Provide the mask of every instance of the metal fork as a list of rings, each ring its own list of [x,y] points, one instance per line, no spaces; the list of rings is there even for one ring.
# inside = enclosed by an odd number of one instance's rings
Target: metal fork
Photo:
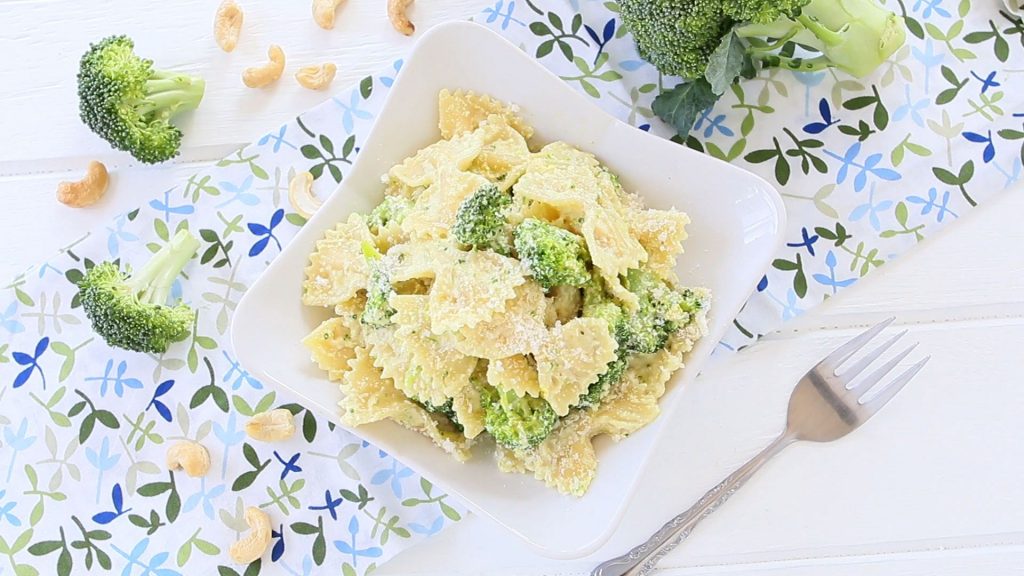
[[[918,344],[912,345],[860,380],[854,380],[905,334],[906,330],[893,337],[840,373],[839,368],[896,319],[889,318],[857,336],[837,349],[812,368],[801,378],[790,398],[786,429],[767,447],[709,491],[693,506],[668,522],[646,541],[623,555],[603,563],[592,571],[591,576],[644,576],[650,572],[661,558],[685,540],[698,523],[719,507],[769,460],[790,444],[798,440],[829,442],[845,436],[865,422],[894,397],[923,367],[931,356],[925,357],[887,384],[877,387],[876,393],[865,400],[866,393],[873,388],[905,358]]]

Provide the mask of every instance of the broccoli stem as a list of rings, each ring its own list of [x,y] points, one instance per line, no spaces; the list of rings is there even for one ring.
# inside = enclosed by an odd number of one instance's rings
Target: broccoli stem
[[[844,34],[848,29],[849,24],[843,24],[841,28],[834,30],[827,27],[818,21],[812,18],[805,13],[801,13],[796,19],[821,42],[827,46],[839,46],[844,40]]]
[[[733,31],[742,38],[755,38],[762,39],[766,38],[779,39],[789,39],[794,37],[800,30],[799,26],[789,19],[783,18],[770,23],[764,24],[751,23],[736,27]]]
[[[159,112],[165,117],[170,118],[179,113],[196,109],[203,97],[205,89],[205,80],[184,74],[156,70],[145,84],[146,97],[139,103],[139,109],[145,112]]]
[[[905,26],[901,18],[873,0],[811,0],[794,19],[785,17],[767,24],[749,24],[737,27],[734,33],[743,38],[762,38],[785,39],[823,53],[820,57],[804,59],[764,54],[765,49],[759,46],[749,50],[751,57],[762,61],[767,65],[781,66],[802,71],[820,70],[831,66],[839,68],[857,77],[867,76],[895,52],[905,42]]]
[[[747,51],[752,57],[757,58],[759,53],[767,53],[776,51],[784,47],[786,43],[790,41],[799,31],[796,27],[794,27],[784,35],[773,42],[762,45],[757,45],[751,44],[747,49]]]
[[[137,296],[140,302],[162,305],[166,303],[172,285],[175,279],[195,253],[199,246],[199,241],[186,230],[180,230],[170,242],[153,255],[151,259],[128,280],[127,284]]]

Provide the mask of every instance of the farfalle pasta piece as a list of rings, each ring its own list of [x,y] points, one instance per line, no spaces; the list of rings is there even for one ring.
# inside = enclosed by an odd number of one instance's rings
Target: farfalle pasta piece
[[[342,409],[342,421],[349,426],[357,426],[393,417],[407,408],[403,405],[411,401],[388,379],[383,377],[379,368],[375,366],[367,348],[359,347],[354,350],[353,357],[348,361],[349,369],[344,375],[339,386],[344,395],[339,404]]]
[[[505,358],[489,361],[487,368],[486,376],[488,384],[500,389],[513,391],[517,396],[522,397],[526,396],[539,397],[541,393],[536,366],[525,356],[520,354]]]
[[[547,338],[547,328],[544,321],[547,307],[543,290],[534,282],[530,281],[519,285],[514,290],[514,297],[506,302],[503,309],[495,313],[492,317],[473,326],[461,328],[458,333],[460,337],[455,345],[458,350],[468,355],[491,360],[497,360],[519,354],[532,354]]]
[[[457,211],[464,200],[490,181],[478,174],[460,171],[450,166],[443,166],[437,170],[434,182],[417,197],[415,203],[402,222],[402,230],[411,239],[442,239],[448,237],[450,228],[454,224]]]
[[[472,251],[459,254],[437,271],[429,297],[432,331],[437,334],[458,331],[465,327],[471,328],[482,322],[489,320],[506,307],[506,302],[516,296],[515,288],[526,282],[523,269],[517,260],[487,251]]]
[[[341,317],[335,317],[324,321],[301,342],[310,350],[312,359],[320,369],[327,371],[332,381],[340,378],[343,373],[348,370],[348,362],[355,357],[355,351],[362,343],[362,339],[358,329]]]
[[[396,386],[410,397],[439,406],[470,384],[470,379],[479,359],[464,354],[455,349],[452,336],[442,337],[431,329],[430,322],[433,313],[428,295],[395,295],[389,300],[396,311],[392,319],[396,326],[392,339],[392,347],[401,364],[405,369],[401,376],[393,376]]]
[[[394,324],[383,328],[372,328],[364,331],[364,340],[369,349],[369,353],[375,366],[381,369],[383,377],[396,382],[404,379],[409,370],[412,360],[412,354],[401,354],[396,345],[394,336],[397,328]]]
[[[528,161],[525,172],[516,183],[514,190],[516,195],[527,200],[544,204],[566,214],[571,218],[582,217],[586,205],[596,202],[599,196],[594,175],[598,163],[591,157],[579,156],[576,149],[565,143],[557,142],[544,147]]]
[[[518,131],[508,124],[504,117],[492,114],[481,124],[477,131],[481,134],[483,145],[480,152],[470,165],[468,170],[482,175],[495,184],[500,190],[505,191],[512,187],[525,171],[531,154],[526,141]]]
[[[363,255],[362,246],[364,242],[373,243],[373,239],[362,216],[352,213],[346,222],[325,233],[324,237],[316,243],[316,247],[310,258],[310,262],[305,271],[302,302],[307,305],[332,307],[355,297],[359,291],[366,287],[369,276],[369,269]]]
[[[545,341],[534,355],[537,363],[541,393],[560,417],[568,414],[570,407],[578,403],[580,397],[599,376],[607,370],[607,366],[616,356],[617,344],[611,335],[606,321],[598,318],[577,318],[566,324],[557,325],[550,330]]]
[[[481,404],[480,388],[472,383],[454,395],[452,399],[452,409],[458,422],[463,428],[463,434],[468,438],[473,439],[485,430],[485,421],[484,410]]]
[[[441,140],[420,150],[416,154],[390,169],[388,173],[389,179],[398,181],[407,187],[413,188],[430,186],[436,180],[438,171],[443,168],[453,168],[459,170],[465,170],[480,152],[483,145],[482,136],[474,131],[448,140]]]
[[[390,419],[410,429],[428,436],[434,443],[461,461],[469,458],[470,440],[457,431],[452,424],[441,420],[413,402],[394,386],[391,380],[383,377],[379,369],[373,362],[365,348],[358,348],[354,359],[350,361],[350,369],[345,375],[340,386],[344,398],[338,403],[342,410],[342,422],[353,427],[386,419]]]
[[[655,419],[660,412],[659,401],[664,392],[664,382],[642,380],[635,371],[627,371],[620,382],[596,408],[591,411],[590,427],[589,431],[591,435],[608,434],[615,440],[619,440],[638,430]]]
[[[493,115],[498,115],[525,138],[529,139],[533,134],[533,129],[518,114],[518,107],[497,100],[488,95],[476,93],[472,91],[442,89],[439,94],[439,128],[443,139],[450,139],[461,134],[475,130],[484,120]]]
[[[644,248],[648,256],[645,266],[663,278],[673,279],[677,256],[683,252],[682,242],[687,238],[686,226],[691,221],[685,213],[674,210],[663,210],[647,209],[645,210],[631,210],[628,219],[632,234]]]
[[[385,258],[392,282],[398,282],[416,279],[433,279],[438,269],[444,267],[459,252],[448,240],[424,240],[404,243],[391,247]]]
[[[648,259],[647,253],[638,240],[631,235],[629,224],[622,219],[622,214],[599,206],[591,206],[586,209],[582,230],[593,264],[606,275],[613,276],[624,275],[630,268],[637,268]]]

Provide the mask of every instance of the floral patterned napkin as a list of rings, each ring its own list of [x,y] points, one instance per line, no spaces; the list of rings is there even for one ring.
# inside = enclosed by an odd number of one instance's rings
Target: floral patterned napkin
[[[0,313],[0,556],[17,576],[119,571],[123,574],[314,574],[328,568],[346,575],[364,574],[402,549],[460,519],[465,509],[396,460],[264,386],[235,361],[226,334],[239,298],[304,221],[287,203],[287,182],[297,170],[313,172],[318,193],[328,194],[345,176],[402,62],[266,134],[173,190],[155,192],[149,202],[66,246],[58,255],[7,284]],[[703,114],[682,144],[744,167],[779,185],[790,215],[787,241],[721,347],[734,350],[859,280],[970,209],[976,202],[1020,180],[1024,153],[1024,68],[1024,22],[995,0],[887,0],[908,21],[908,44],[870,78],[855,80],[839,73],[774,71],[743,83]],[[498,0],[475,19],[504,35],[612,114],[637,127],[667,137],[672,132],[653,117],[650,105],[660,86],[672,84],[640,59],[617,18],[615,2]],[[101,259],[141,262],[183,227],[202,239],[199,256],[173,291],[200,310],[195,333],[164,355],[150,356],[110,349],[92,334],[75,297],[74,281]],[[241,510],[248,504],[268,510],[275,524],[271,553],[249,567],[231,566],[226,549],[245,528]],[[248,440],[241,428],[248,415],[281,405],[295,412],[302,432],[288,442],[270,445]],[[181,438],[197,439],[209,447],[215,463],[204,480],[164,471],[167,444]]]

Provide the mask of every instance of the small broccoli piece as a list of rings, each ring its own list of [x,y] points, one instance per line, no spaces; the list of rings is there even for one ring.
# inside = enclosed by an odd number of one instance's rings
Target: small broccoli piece
[[[147,264],[130,275],[123,272],[113,262],[103,262],[89,269],[78,283],[80,299],[84,310],[94,329],[109,345],[133,351],[157,354],[165,352],[171,343],[182,340],[190,335],[196,313],[184,303],[167,306],[166,302],[175,279],[197,250],[199,243],[187,230],[180,230],[169,243],[153,255]]]
[[[370,270],[370,275],[367,288],[367,301],[360,319],[360,323],[377,328],[385,327],[391,324],[391,318],[396,312],[389,302],[390,297],[395,293],[384,265],[382,255],[370,244],[365,241],[362,245],[362,250]]]
[[[142,162],[156,164],[178,155],[183,133],[169,121],[180,113],[197,108],[204,94],[205,84],[201,78],[154,69],[152,61],[135,55],[133,41],[126,36],[111,36],[91,45],[81,59],[78,75],[78,87],[80,114],[82,120],[90,129],[117,149],[126,151]]]
[[[625,287],[638,297],[639,307],[636,313],[628,316],[624,321],[622,345],[631,351],[641,353],[653,353],[664,348],[670,335],[682,328],[705,303],[697,293],[688,289],[678,292],[656,276],[645,270],[631,269],[626,276]]]
[[[578,287],[588,282],[590,275],[587,269],[587,253],[584,239],[576,234],[543,221],[527,217],[516,229],[514,244],[520,260],[525,264],[530,273],[546,291],[558,285]]]
[[[481,403],[484,410],[484,422],[485,428],[501,446],[512,449],[530,449],[535,447],[551,433],[558,419],[557,415],[546,400],[529,396],[519,397],[512,391],[502,391],[490,386],[484,386],[481,391]]]
[[[439,414],[447,418],[455,427],[459,432],[463,432],[463,427],[459,421],[456,412],[454,411],[452,398],[448,398],[445,404],[437,405],[424,401],[417,401],[424,409],[431,413]]]
[[[582,316],[604,319],[608,324],[611,333],[618,343],[616,359],[609,363],[606,371],[580,397],[578,406],[586,408],[596,406],[614,385],[620,381],[628,364],[630,352],[624,344],[627,339],[627,331],[626,314],[620,306],[612,300],[602,286],[602,281],[597,274],[593,274],[591,280],[583,286],[583,295]]]
[[[610,331],[618,344],[616,359],[609,363],[607,371],[581,396],[578,407],[595,407],[612,387],[621,380],[632,354],[639,353],[653,353],[663,348],[671,335],[689,322],[694,314],[706,305],[703,296],[689,289],[675,291],[659,278],[646,270],[630,270],[626,276],[625,287],[638,297],[638,309],[633,313],[629,313],[616,303],[604,289],[600,278],[595,274],[583,287],[582,316],[606,319]]]
[[[461,203],[457,212],[455,222],[451,229],[452,235],[459,243],[483,250],[490,250],[507,256],[511,251],[511,229],[506,217],[508,210],[512,203],[512,196],[501,191],[494,185],[488,184],[481,187]]]
[[[400,225],[412,203],[406,197],[397,195],[390,195],[385,197],[381,203],[371,211],[367,219],[367,224],[370,230],[376,233],[393,223]]]
[[[629,353],[625,349],[620,347],[617,351],[617,358],[608,364],[608,368],[604,373],[599,376],[598,380],[590,385],[587,392],[581,395],[577,406],[584,408],[598,406],[603,399],[615,384],[621,380],[629,363]]]
[[[595,272],[583,287],[583,298],[581,310],[582,316],[600,318],[606,320],[613,335],[617,335],[624,320],[624,311],[609,295],[604,289],[600,276]]]

